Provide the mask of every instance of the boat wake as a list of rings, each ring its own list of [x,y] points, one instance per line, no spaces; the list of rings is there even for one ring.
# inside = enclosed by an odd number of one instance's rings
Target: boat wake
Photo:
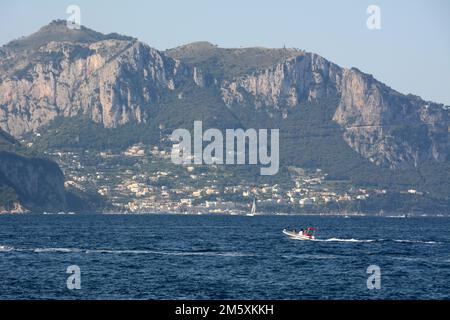
[[[32,249],[33,252],[38,253],[53,253],[51,252],[59,253],[71,253],[82,252],[82,250],[81,249],[71,248],[35,248],[37,249]],[[24,251],[26,250],[20,249],[18,250],[22,250]]]
[[[332,238],[331,238],[327,239],[316,239],[313,241],[330,242],[374,242],[378,240],[372,239],[363,240],[357,239],[352,238],[350,239]]]
[[[252,256],[251,254],[247,254],[239,252],[218,252],[210,251],[212,252],[194,251],[165,251],[143,250],[116,250],[100,249],[95,250],[86,250],[85,253],[88,254],[96,253],[105,254],[149,254],[160,255],[183,256],[214,256],[235,257]]]
[[[19,252],[46,253],[55,253],[68,254],[72,253],[91,254],[125,254],[136,255],[140,254],[157,255],[180,256],[210,256],[233,257],[248,257],[255,256],[254,254],[235,251],[188,251],[150,250],[128,249],[93,249],[71,248],[50,247],[46,248],[17,248],[6,245],[0,245],[0,253],[4,253],[16,251]],[[408,244],[414,244],[435,245],[440,244],[443,242],[433,241],[412,240],[402,239],[365,239],[343,238],[334,238],[309,240],[309,241],[320,242],[364,243],[385,242],[392,242]]]
[[[413,243],[430,244],[440,244],[441,242],[432,241],[428,241],[412,240],[391,240],[395,242],[406,243]]]
[[[241,252],[229,252],[207,251],[167,251],[145,250],[131,250],[126,249],[122,250],[106,249],[92,249],[70,248],[35,248],[31,249],[23,248],[16,248],[9,246],[0,245],[0,252],[7,252],[16,251],[20,252],[43,253],[65,253],[100,254],[144,254],[182,256],[211,256],[234,257],[238,257],[253,256],[253,254],[249,254]]]
[[[441,244],[441,242],[433,241],[412,240],[398,239],[356,239],[352,238],[348,239],[334,238],[331,238],[327,239],[316,239],[312,241],[325,242],[347,242],[360,243],[381,242],[389,242],[406,243],[427,244]]]
[[[14,248],[8,246],[0,245],[0,252],[8,252],[13,250]]]

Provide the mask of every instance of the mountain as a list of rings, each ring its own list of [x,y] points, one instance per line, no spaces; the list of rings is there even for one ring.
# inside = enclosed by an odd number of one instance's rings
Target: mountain
[[[23,150],[18,142],[5,132],[0,129],[0,211],[24,212],[30,210],[45,210],[49,211],[56,210],[64,210],[67,208],[66,197],[64,186],[64,175],[56,163],[47,159],[26,156],[22,154]]]
[[[65,188],[65,178],[62,171],[56,162],[51,160],[42,153],[37,152],[25,147],[13,137],[4,131],[0,129],[0,213],[7,212],[15,213],[34,212],[56,212],[65,211],[84,212],[88,211],[93,212],[105,207],[103,200],[97,195],[70,188]]]
[[[289,59],[304,55],[304,51],[293,49],[270,49],[261,47],[232,49],[234,48],[221,48],[208,42],[196,42],[167,50],[165,53],[171,57],[177,59],[194,67],[198,67],[202,73],[215,79],[229,79],[250,74],[256,71],[270,68],[277,64]]]
[[[163,127],[166,133],[178,127],[191,128],[194,120],[203,120],[204,127],[229,128],[280,128],[282,165],[325,169],[329,179],[350,181],[359,186],[391,187],[397,190],[417,188],[439,199],[449,199],[449,109],[441,104],[423,100],[418,96],[402,94],[355,68],[343,68],[316,54],[297,49],[237,48],[220,48],[208,42],[197,42],[161,52],[133,38],[114,34],[104,35],[84,27],[79,30],[67,29],[65,21],[57,20],[42,28],[34,34],[11,42],[0,48],[0,127],[14,137],[32,139],[35,148],[88,148],[93,150],[124,149],[135,143],[157,144]]]
[[[130,38],[113,35],[100,36],[95,32],[85,28],[80,31],[68,29],[63,21],[55,21],[29,37],[11,42],[1,48],[0,79],[0,106],[0,127],[13,135],[19,137],[48,123],[58,116],[70,117],[81,114],[85,114],[95,121],[101,123],[106,127],[115,127],[130,122],[144,123],[151,112],[150,105],[156,103],[164,92],[170,91],[186,78],[186,70],[179,63],[142,43]]]
[[[417,96],[403,95],[357,69],[344,69],[315,54],[293,49],[271,49],[257,48],[235,49],[222,49],[206,43],[195,43],[167,51],[169,55],[194,66],[197,65],[204,70],[213,70],[212,73],[221,75],[220,88],[222,98],[229,108],[238,108],[242,105],[251,105],[257,108],[265,108],[270,112],[282,113],[284,120],[303,103],[315,103],[321,100],[338,97],[338,104],[335,108],[332,120],[341,126],[343,132],[343,138],[349,146],[364,157],[378,165],[387,165],[393,168],[410,164],[415,164],[428,160],[444,161],[449,155],[448,133],[449,123],[448,113],[442,104],[423,101]]]
[[[0,129],[0,150],[4,150],[2,151],[9,150],[14,150],[17,146],[18,148],[19,143],[16,139],[9,134],[4,131]]]

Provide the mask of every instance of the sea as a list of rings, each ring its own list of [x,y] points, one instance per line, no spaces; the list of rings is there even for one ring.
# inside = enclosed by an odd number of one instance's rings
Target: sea
[[[351,299],[450,299],[450,217],[412,217],[407,219],[383,217],[291,216],[272,215],[258,216],[149,214],[141,215],[43,215],[31,214],[27,215],[0,215],[0,299],[171,299],[277,299],[296,300],[309,299],[344,300]],[[281,232],[284,228],[299,229],[310,226],[317,228],[315,241],[291,240]]]

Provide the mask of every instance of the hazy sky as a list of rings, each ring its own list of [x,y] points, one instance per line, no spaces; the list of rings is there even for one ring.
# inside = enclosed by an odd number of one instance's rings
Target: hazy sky
[[[206,40],[224,47],[258,46],[273,47],[294,47],[317,53],[342,66],[358,68],[367,73],[373,74],[376,78],[402,93],[414,93],[426,99],[450,105],[450,0],[348,0],[336,1],[312,0],[308,1],[290,0],[265,1],[261,0],[229,0],[223,1],[203,0],[125,1],[103,0],[58,1],[44,0],[27,1],[21,0],[8,1],[2,0],[0,4],[0,44],[36,31],[42,26],[57,18],[67,19],[66,8],[72,3],[81,8],[81,23],[89,28],[106,33],[115,32],[136,37],[154,47],[162,50],[195,41]],[[369,16],[366,12],[367,7],[373,4],[381,8],[381,30],[369,30],[365,24]]]

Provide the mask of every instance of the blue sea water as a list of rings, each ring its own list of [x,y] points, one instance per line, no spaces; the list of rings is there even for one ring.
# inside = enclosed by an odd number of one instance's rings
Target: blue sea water
[[[377,217],[354,217],[350,218],[309,216],[259,216],[119,215],[0,215],[0,299],[450,299],[450,218],[417,218],[401,219]],[[318,241],[292,241],[282,234],[282,228],[316,226]],[[78,265],[81,271],[81,290],[68,290],[66,283],[68,276],[66,270],[69,265]],[[381,289],[367,289],[368,265],[379,265],[381,273]]]

